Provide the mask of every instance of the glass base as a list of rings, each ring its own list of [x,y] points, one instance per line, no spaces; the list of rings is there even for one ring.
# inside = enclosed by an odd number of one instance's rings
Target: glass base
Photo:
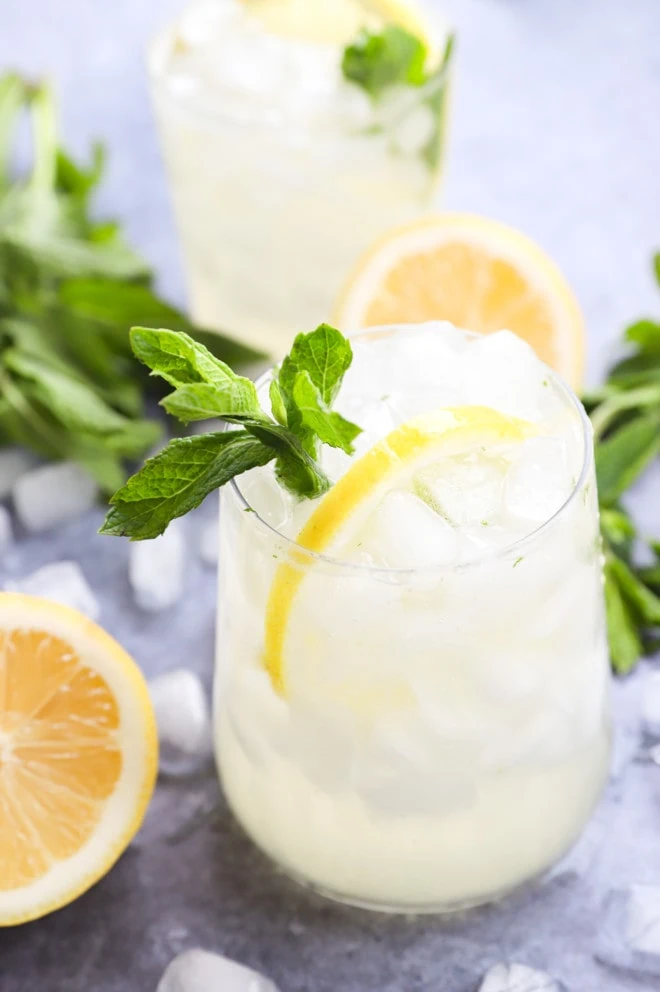
[[[391,903],[369,900],[334,890],[312,881],[276,859],[259,845],[245,829],[238,818],[232,813],[241,830],[273,867],[278,874],[286,877],[298,887],[337,904],[376,913],[413,916],[424,915],[453,915],[498,903],[511,896],[531,889],[549,874],[554,865],[560,863],[574,845],[570,846],[562,855],[533,876],[513,886],[486,895],[469,898],[449,903]]]

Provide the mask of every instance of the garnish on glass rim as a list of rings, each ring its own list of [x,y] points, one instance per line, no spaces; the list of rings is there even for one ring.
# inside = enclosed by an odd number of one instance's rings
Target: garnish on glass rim
[[[199,505],[208,494],[244,472],[275,460],[277,477],[282,486],[299,498],[315,498],[326,492],[331,484],[317,460],[319,442],[353,453],[353,441],[362,429],[330,409],[352,360],[351,344],[339,331],[323,323],[313,332],[298,335],[290,352],[275,373],[269,389],[273,416],[262,409],[254,382],[237,374],[187,334],[135,327],[131,331],[131,344],[137,357],[152,370],[150,374],[161,377],[175,390],[161,401],[167,411],[185,423],[220,418],[240,429],[174,439],[114,494],[101,533],[141,540],[161,535],[171,521]]]
[[[430,54],[425,41],[398,25],[388,25],[379,34],[364,30],[354,42],[344,50],[342,62],[342,72],[347,81],[359,86],[367,92],[376,107],[391,92],[398,88],[410,87],[414,98],[411,104],[403,103],[400,113],[401,119],[418,107],[425,106],[432,112],[432,132],[421,153],[422,157],[433,173],[441,165],[443,130],[449,81],[449,71],[453,55],[455,36],[448,35],[439,63],[436,67],[429,66]],[[395,117],[392,121],[372,128],[373,133],[380,133],[400,121]]]

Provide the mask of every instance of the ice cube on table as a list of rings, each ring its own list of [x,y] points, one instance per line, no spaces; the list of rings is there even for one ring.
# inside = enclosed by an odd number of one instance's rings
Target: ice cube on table
[[[198,949],[191,949],[178,956],[169,964],[158,985],[156,992],[277,992],[276,986],[268,979],[247,967],[214,953]]]
[[[660,964],[660,886],[644,885],[635,885],[630,890],[626,918],[626,937],[631,949],[657,956]]]
[[[599,961],[636,974],[660,975],[660,885],[636,884],[626,889],[613,890],[608,897],[599,918],[598,941],[595,955]]]
[[[453,527],[413,493],[404,491],[392,491],[386,495],[371,515],[356,542],[356,550],[369,554],[375,565],[394,568],[411,568],[447,565],[455,559],[458,545],[457,537]]]
[[[137,605],[145,611],[157,612],[174,605],[180,598],[183,592],[185,556],[185,544],[182,526],[179,521],[173,521],[163,535],[151,540],[136,542],[130,545],[129,560],[129,578]]]
[[[0,556],[4,555],[9,549],[13,542],[13,532],[11,516],[6,507],[0,505]]]
[[[149,681],[149,690],[155,714],[161,748],[161,762],[164,770],[176,771],[186,765],[209,758],[212,750],[212,736],[209,706],[204,688],[198,676],[188,669],[177,669]]]
[[[95,504],[98,493],[98,486],[81,467],[71,462],[58,462],[34,469],[18,479],[12,489],[13,502],[20,522],[28,531],[39,532],[69,521],[89,511]]]
[[[529,438],[520,446],[504,480],[504,509],[511,516],[537,524],[547,521],[559,510],[569,497],[572,489],[566,445],[562,439],[553,437]]]
[[[90,587],[81,568],[76,562],[67,560],[48,564],[21,579],[5,583],[6,590],[44,598],[80,611],[92,619],[98,619],[101,611],[99,602]]]
[[[35,467],[38,461],[37,457],[27,450],[19,447],[8,447],[0,450],[0,499],[6,498],[19,478]]]
[[[515,963],[511,964],[501,964],[495,966],[487,973],[478,992],[560,992],[560,986],[550,975],[545,972],[538,971],[525,965]]]
[[[201,558],[204,563],[210,566],[216,566],[219,559],[219,522],[215,519],[206,523],[202,528],[199,538],[199,553]]]
[[[642,689],[642,712],[643,728],[648,735],[654,738],[660,738],[660,672],[653,672],[644,683]]]

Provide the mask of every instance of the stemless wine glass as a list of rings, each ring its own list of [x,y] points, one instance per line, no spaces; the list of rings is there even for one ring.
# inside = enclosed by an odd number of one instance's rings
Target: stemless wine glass
[[[254,842],[292,877],[339,901],[387,911],[447,911],[491,901],[544,872],[571,847],[597,802],[607,774],[610,744],[608,656],[604,614],[598,508],[591,429],[582,405],[549,368],[543,382],[575,439],[577,469],[570,493],[558,510],[522,538],[455,566],[386,569],[304,550],[280,527],[274,489],[259,489],[265,468],[238,479],[222,492],[216,715],[217,761],[229,806]],[[279,644],[286,669],[274,670],[273,643]],[[377,342],[398,330],[378,329],[365,337]],[[268,375],[259,387],[267,392]]]

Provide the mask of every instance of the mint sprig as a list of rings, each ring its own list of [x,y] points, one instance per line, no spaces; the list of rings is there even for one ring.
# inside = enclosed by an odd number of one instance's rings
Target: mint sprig
[[[317,460],[320,442],[350,452],[361,429],[330,409],[353,358],[350,343],[340,332],[325,324],[310,333],[298,335],[290,352],[274,375],[270,388],[272,414],[262,409],[254,382],[241,376],[187,334],[164,329],[132,328],[130,338],[134,354],[157,376],[174,388],[161,402],[165,409],[184,423],[220,418],[241,429],[174,439],[114,494],[101,533],[143,540],[161,535],[171,521],[197,507],[208,494],[246,471],[274,460],[277,478],[284,487],[299,498],[315,498],[325,493],[331,484]]]
[[[432,111],[433,125],[431,136],[421,152],[422,157],[432,172],[436,172],[442,163],[444,126],[447,108],[449,74],[454,52],[455,35],[448,36],[438,65],[430,65],[430,54],[425,41],[398,25],[389,25],[379,34],[364,29],[355,41],[345,49],[342,61],[342,71],[345,79],[367,91],[376,108],[390,91],[399,87],[409,87],[417,97],[403,107],[402,111],[389,125],[396,125],[418,106],[426,106]],[[370,133],[383,133],[388,125],[379,123],[370,128]]]

